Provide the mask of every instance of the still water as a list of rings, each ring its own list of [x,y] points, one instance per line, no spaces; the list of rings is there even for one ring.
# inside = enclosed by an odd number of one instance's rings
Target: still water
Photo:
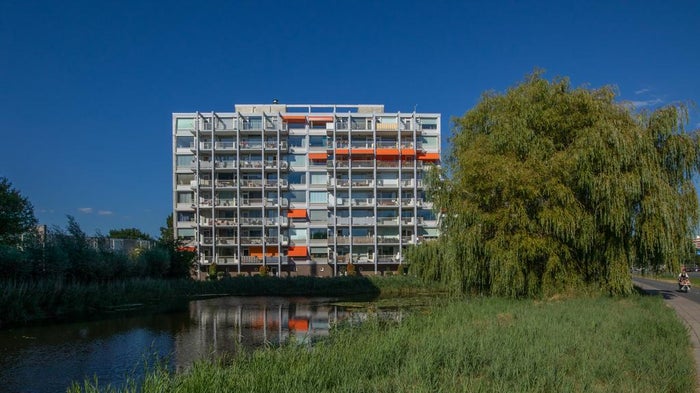
[[[145,364],[152,364],[157,357],[167,358],[172,369],[179,371],[186,369],[197,359],[208,358],[219,354],[250,350],[264,345],[277,345],[294,335],[297,342],[310,342],[329,334],[330,327],[342,320],[362,320],[365,313],[352,311],[332,304],[332,299],[317,298],[231,297],[191,301],[184,311],[178,312],[58,325],[0,330],[0,392],[63,392],[73,381],[81,382],[86,378],[99,377],[101,387],[107,384],[119,386],[125,382],[127,375],[142,376]]]

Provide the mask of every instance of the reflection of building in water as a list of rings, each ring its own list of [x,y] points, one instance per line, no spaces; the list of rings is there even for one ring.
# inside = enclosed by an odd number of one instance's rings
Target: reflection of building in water
[[[330,327],[340,320],[350,316],[340,307],[328,304],[328,299],[306,299],[259,297],[225,297],[189,302],[191,327],[178,333],[175,338],[174,364],[178,370],[189,366],[194,360],[212,355],[237,352],[243,350],[255,348],[270,344],[275,345],[286,342],[292,335],[297,342],[306,343],[329,334]]]

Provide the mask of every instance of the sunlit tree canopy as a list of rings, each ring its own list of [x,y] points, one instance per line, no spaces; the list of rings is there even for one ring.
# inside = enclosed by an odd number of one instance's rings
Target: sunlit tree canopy
[[[429,193],[441,215],[441,236],[437,241],[414,248],[407,254],[414,272],[428,279],[441,280],[464,293],[487,293],[512,297],[539,296],[555,293],[572,286],[595,286],[615,295],[629,293],[632,289],[630,266],[666,268],[674,271],[693,256],[692,237],[698,218],[698,201],[692,179],[700,167],[700,150],[695,133],[686,132],[687,111],[683,105],[669,105],[653,111],[638,113],[629,105],[615,101],[614,88],[572,88],[567,79],[545,80],[539,72],[504,93],[485,93],[478,104],[463,116],[454,120],[451,148],[442,171],[435,171],[429,182]]]

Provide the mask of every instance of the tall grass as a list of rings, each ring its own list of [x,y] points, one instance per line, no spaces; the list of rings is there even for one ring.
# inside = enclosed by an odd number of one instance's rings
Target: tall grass
[[[145,306],[163,307],[198,296],[229,295],[324,296],[370,295],[409,295],[440,291],[440,286],[423,284],[415,278],[405,276],[383,277],[348,277],[326,278],[305,277],[279,278],[253,276],[228,278],[217,281],[197,281],[186,279],[175,280],[155,279],[133,279],[101,284],[93,283],[70,283],[60,280],[18,281],[0,281],[0,325],[23,323],[47,319],[66,318],[75,318],[116,309],[121,306],[138,304]]]
[[[374,318],[358,328],[336,330],[328,340],[311,347],[292,344],[276,349],[265,349],[250,353],[241,353],[232,359],[197,362],[186,373],[174,374],[161,367],[149,372],[142,383],[132,382],[121,391],[132,392],[453,392],[687,392],[694,389],[694,369],[686,330],[660,298],[634,296],[622,299],[591,297],[548,302],[504,300],[492,298],[455,302],[427,313],[416,314],[394,326]],[[111,387],[100,388],[97,381],[86,381],[81,385],[74,385],[69,392],[120,391]]]

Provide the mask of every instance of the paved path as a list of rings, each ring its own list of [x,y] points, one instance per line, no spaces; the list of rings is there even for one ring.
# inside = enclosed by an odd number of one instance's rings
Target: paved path
[[[677,284],[638,278],[633,278],[634,284],[643,290],[650,293],[662,295],[668,305],[672,307],[687,326],[689,330],[690,339],[693,347],[693,352],[696,368],[696,392],[700,393],[700,290],[695,287],[692,289],[690,294],[681,293],[676,290]]]

